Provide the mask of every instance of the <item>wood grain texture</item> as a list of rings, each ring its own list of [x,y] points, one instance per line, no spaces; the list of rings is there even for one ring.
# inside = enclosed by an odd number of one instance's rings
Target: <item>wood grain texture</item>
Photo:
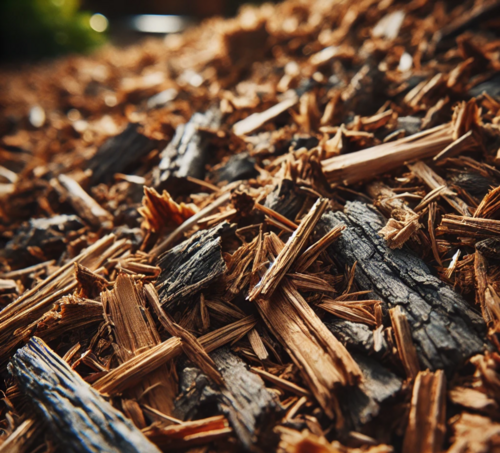
[[[84,453],[158,453],[158,449],[127,419],[107,402],[85,382],[59,357],[40,339],[34,337],[14,355],[9,366],[9,371],[17,380],[23,391],[31,398],[40,418],[45,420],[47,427],[58,442],[67,452]]]

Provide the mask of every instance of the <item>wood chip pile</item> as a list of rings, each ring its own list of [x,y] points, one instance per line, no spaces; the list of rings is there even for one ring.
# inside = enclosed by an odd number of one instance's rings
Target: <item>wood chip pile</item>
[[[0,371],[2,384],[0,452],[289,452],[350,453],[499,452],[500,448],[500,80],[500,1],[290,0],[275,6],[245,7],[234,20],[212,19],[188,32],[124,49],[106,48],[91,57],[76,56],[0,73]]]

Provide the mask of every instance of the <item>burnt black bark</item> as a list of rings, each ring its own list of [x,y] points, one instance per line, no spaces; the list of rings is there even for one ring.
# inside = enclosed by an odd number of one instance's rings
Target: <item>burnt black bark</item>
[[[378,232],[385,224],[384,220],[375,208],[359,202],[348,202],[344,213],[324,213],[318,228],[322,234],[339,225],[347,226],[340,239],[329,250],[329,255],[343,266],[357,263],[355,280],[360,289],[373,291],[366,297],[382,300],[384,310],[399,306],[408,319],[419,358],[422,368],[443,369],[450,373],[472,356],[485,348],[480,336],[484,336],[485,326],[482,317],[466,303],[463,297],[431,273],[423,261],[408,250],[391,250]]]
[[[74,215],[57,215],[50,218],[45,218],[33,219],[23,224],[16,232],[12,240],[7,243],[4,249],[0,250],[0,257],[5,257],[12,267],[17,267],[21,265],[34,264],[40,261],[29,252],[29,248],[36,247],[40,249],[46,259],[55,259],[59,258],[66,248],[66,238],[69,233],[80,229],[84,227],[82,220],[78,217]]]
[[[114,177],[115,173],[122,173],[127,167],[146,155],[155,148],[156,143],[144,135],[138,132],[139,124],[130,123],[122,133],[110,138],[101,146],[93,157],[88,161],[88,168],[92,170],[91,185],[95,185],[108,182]]]
[[[362,354],[352,354],[352,356],[359,366],[363,374],[363,381],[361,386],[347,389],[343,392],[339,393],[341,407],[351,427],[357,430],[361,430],[363,425],[369,422],[380,413],[382,404],[392,400],[402,387],[402,379],[397,376],[374,359]]]
[[[372,330],[367,325],[341,319],[325,320],[326,327],[347,347],[363,374],[363,381],[360,387],[347,389],[339,394],[342,410],[352,428],[356,430],[361,430],[363,426],[379,414],[382,405],[392,399],[400,391],[402,384],[402,379],[380,363],[380,357],[387,349],[387,344],[382,344],[382,350],[375,354],[374,347],[374,340]]]
[[[271,193],[267,197],[264,204],[267,207],[272,209],[290,220],[294,221],[296,216],[300,211],[306,198],[303,194],[299,193],[294,183],[290,180],[284,179],[281,183],[277,185]]]
[[[158,453],[159,451],[132,423],[106,401],[82,379],[58,356],[39,339],[34,336],[26,346],[20,349],[13,357],[8,368],[11,374],[15,376],[23,392],[31,398],[40,418],[45,421],[47,427],[64,451],[82,453],[106,452],[119,453]]]
[[[174,137],[160,155],[161,159],[155,179],[155,186],[166,184],[168,188],[179,180],[189,176],[204,180],[205,174],[205,169],[208,159],[209,138],[199,128],[206,128],[215,129],[221,126],[221,114],[218,109],[212,108],[203,113],[198,112],[193,115],[188,123],[178,126]]]
[[[162,269],[156,286],[159,294],[161,303],[166,310],[170,311],[180,306],[182,302],[188,301],[190,297],[222,275],[226,270],[226,265],[221,253],[221,236],[232,230],[229,223],[225,222],[209,230],[203,230],[196,233],[187,240],[158,257],[158,266]]]
[[[335,319],[331,320],[325,320],[324,322],[327,328],[333,333],[336,338],[344,344],[349,350],[353,349],[367,355],[373,353],[374,341],[372,330],[365,324],[358,323],[342,319]]]
[[[238,438],[246,450],[255,450],[255,445],[258,440],[260,445],[270,442],[269,431],[281,408],[274,395],[267,390],[261,378],[247,369],[246,364],[227,347],[223,347],[210,354],[225,381],[225,388],[217,388],[199,369],[186,367],[179,374],[180,378],[181,394],[176,403],[176,415],[183,419],[191,418],[201,411],[209,409],[207,415],[214,415],[214,410],[227,416]]]

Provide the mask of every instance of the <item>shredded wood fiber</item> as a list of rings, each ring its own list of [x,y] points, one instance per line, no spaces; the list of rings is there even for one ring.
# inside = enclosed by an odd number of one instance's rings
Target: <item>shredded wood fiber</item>
[[[0,68],[0,367],[3,399],[0,408],[0,452],[234,452],[419,453],[500,451],[500,45],[498,31],[500,0],[287,1],[280,4],[244,8],[235,19],[212,19],[184,33],[122,49],[108,47],[91,56],[75,56],[19,69]]]

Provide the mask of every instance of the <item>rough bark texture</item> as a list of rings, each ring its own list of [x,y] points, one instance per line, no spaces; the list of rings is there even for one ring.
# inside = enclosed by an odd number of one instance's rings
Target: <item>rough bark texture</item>
[[[130,123],[122,133],[108,139],[98,150],[88,163],[88,168],[92,170],[91,185],[107,182],[112,178],[115,173],[120,173],[124,171],[126,167],[140,159],[152,150],[156,143],[138,131],[139,124]]]
[[[433,369],[444,369],[448,372],[452,371],[472,355],[481,351],[485,345],[477,333],[484,331],[484,323],[480,316],[470,307],[460,295],[432,274],[424,262],[407,250],[390,250],[377,232],[384,226],[384,218],[372,207],[359,202],[348,202],[344,213],[325,213],[319,224],[320,233],[324,234],[334,227],[343,224],[347,227],[339,241],[329,248],[329,255],[344,265],[352,266],[357,261],[356,281],[360,289],[374,291],[366,297],[383,300],[385,309],[400,306],[409,322],[421,365]]]
[[[295,185],[291,180],[285,179],[277,185],[271,193],[267,197],[265,201],[264,206],[272,209],[290,220],[294,221],[296,216],[299,212],[303,205],[305,198],[306,197],[297,192]]]
[[[402,380],[376,360],[361,354],[352,354],[352,356],[360,368],[363,375],[363,382],[361,386],[347,389],[346,391],[340,394],[340,402],[343,412],[348,419],[351,425],[358,431],[362,430],[362,426],[378,415],[381,405],[395,396],[401,388],[402,384]]]
[[[19,350],[11,360],[9,370],[17,379],[22,389],[32,400],[41,418],[45,420],[48,427],[65,451],[83,453],[105,452],[122,453],[157,453],[159,450],[145,438],[143,434],[126,418],[106,401],[74,372],[70,369],[68,365],[51,350],[39,338],[33,337],[26,346]]]
[[[203,179],[205,175],[205,166],[209,157],[207,152],[209,143],[208,139],[199,128],[209,128],[214,129],[220,127],[221,117],[220,113],[217,109],[213,108],[203,113],[198,112],[193,115],[188,123],[178,126],[174,137],[161,154],[162,159],[159,165],[159,170],[156,179],[156,185],[167,182],[170,184],[181,178],[191,177]]]
[[[192,418],[204,405],[216,402],[219,411],[227,416],[236,434],[246,449],[250,449],[257,439],[262,436],[276,417],[279,406],[275,398],[266,388],[261,378],[257,375],[249,371],[242,360],[231,352],[226,346],[210,354],[224,379],[225,387],[218,390],[198,368],[185,367],[180,374],[181,395],[176,402],[176,414],[184,419]]]
[[[188,239],[159,257],[158,264],[162,271],[158,279],[157,288],[161,303],[167,311],[171,311],[192,296],[201,289],[223,274],[227,268],[221,253],[221,236],[231,229],[228,223],[224,223],[209,230],[201,231],[195,234]]]

